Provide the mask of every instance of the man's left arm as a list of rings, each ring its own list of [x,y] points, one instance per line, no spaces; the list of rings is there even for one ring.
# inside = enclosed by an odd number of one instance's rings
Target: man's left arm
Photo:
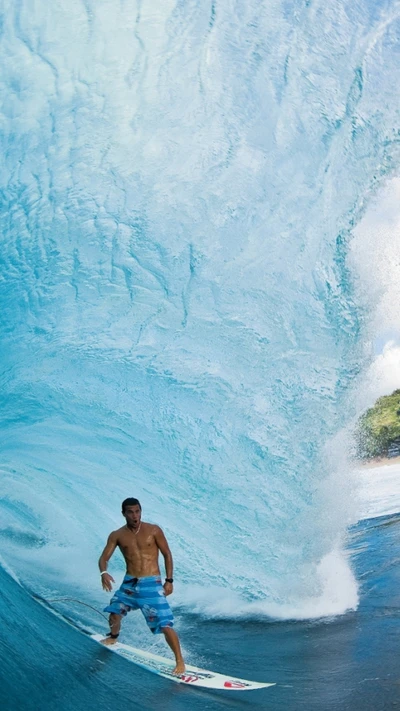
[[[173,583],[168,581],[173,581],[173,561],[171,552],[167,541],[162,529],[157,526],[155,535],[155,539],[157,546],[164,558],[166,575],[166,581],[163,587],[164,587],[165,595],[170,595],[173,591]]]

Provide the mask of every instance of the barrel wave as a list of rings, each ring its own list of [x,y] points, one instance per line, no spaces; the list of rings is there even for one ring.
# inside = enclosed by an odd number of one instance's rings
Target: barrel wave
[[[400,29],[398,4],[394,2],[233,2],[96,2],[88,0],[52,3],[4,0],[2,25],[1,202],[2,477],[1,532],[3,559],[24,583],[42,594],[70,592],[91,603],[101,599],[95,563],[108,532],[122,523],[119,504],[128,495],[141,499],[145,518],[163,526],[175,555],[178,602],[201,615],[298,617],[336,614],[357,606],[357,584],[343,551],[352,511],[352,483],[345,465],[343,431],[354,416],[353,388],[366,359],[363,310],[354,295],[354,279],[347,258],[351,232],[378,186],[399,167],[399,115],[392,97],[396,39]]]

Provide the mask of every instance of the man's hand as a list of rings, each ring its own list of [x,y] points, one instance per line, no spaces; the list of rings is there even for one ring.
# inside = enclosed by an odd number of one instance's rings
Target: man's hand
[[[171,583],[165,582],[163,586],[164,591],[166,596],[172,594],[173,590],[173,584]]]
[[[102,588],[108,592],[112,592],[112,584],[110,583],[115,583],[115,582],[112,576],[108,573],[103,573],[105,574],[101,575]]]

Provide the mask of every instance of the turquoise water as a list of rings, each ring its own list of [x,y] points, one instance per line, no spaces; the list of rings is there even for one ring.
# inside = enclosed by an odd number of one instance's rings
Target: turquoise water
[[[362,612],[364,591],[356,561],[348,557],[349,527],[355,520],[356,487],[347,462],[348,434],[356,415],[355,396],[370,355],[369,315],[348,256],[352,232],[379,186],[399,170],[399,110],[392,91],[398,71],[398,3],[238,2],[203,3],[80,1],[44,3],[3,2],[2,24],[1,219],[1,448],[0,554],[4,568],[20,579],[21,589],[6,577],[2,613],[8,618],[12,598],[18,597],[18,633],[8,640],[21,662],[5,676],[5,688],[21,709],[46,693],[80,688],[101,707],[126,673],[121,659],[108,661],[116,679],[86,672],[99,650],[25,596],[24,588],[46,599],[72,597],[101,610],[106,603],[95,564],[109,532],[121,524],[120,503],[129,495],[141,499],[145,519],[161,524],[173,550],[177,583],[174,601],[181,635],[192,625],[184,650],[192,662],[209,666],[217,662],[242,676],[289,670],[287,678],[303,675],[305,660],[295,652],[311,636],[344,628]],[[250,663],[254,649],[262,660],[272,629],[288,654],[264,670]],[[104,621],[90,609],[76,604],[57,608],[84,629],[98,629]],[[127,641],[161,650],[135,617],[126,626]],[[149,708],[162,683],[138,672]],[[62,660],[54,677],[46,671],[55,644]],[[24,656],[21,631],[42,658]],[[111,567],[117,578],[123,575],[123,562],[117,555]],[[283,630],[292,630],[296,642],[285,647]],[[202,642],[203,629],[215,637],[209,645]],[[174,688],[172,704],[186,697]],[[238,630],[244,653],[238,662]],[[315,618],[335,621],[313,624]]]

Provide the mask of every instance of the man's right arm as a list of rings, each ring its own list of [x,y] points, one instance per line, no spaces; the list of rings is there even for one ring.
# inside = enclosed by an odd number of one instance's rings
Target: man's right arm
[[[102,586],[105,591],[111,592],[112,588],[111,583],[115,582],[113,578],[107,571],[107,565],[109,560],[113,554],[117,546],[118,542],[118,535],[116,531],[115,531],[110,534],[108,538],[107,543],[100,557],[98,562],[99,568],[101,575]]]

